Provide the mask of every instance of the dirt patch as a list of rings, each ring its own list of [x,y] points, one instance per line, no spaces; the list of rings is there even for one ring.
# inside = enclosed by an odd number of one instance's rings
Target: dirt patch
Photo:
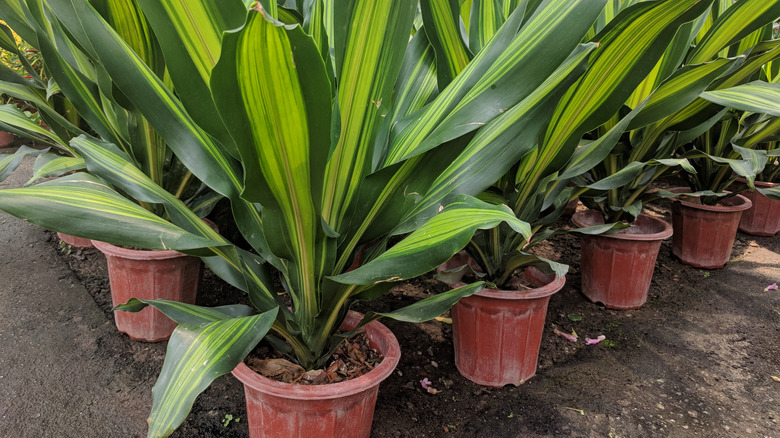
[[[753,437],[780,437],[780,383],[771,378],[780,374],[780,292],[762,289],[780,278],[780,238],[761,238],[738,234],[730,264],[724,270],[704,270],[684,266],[672,257],[669,240],[662,245],[647,304],[639,310],[613,311],[587,301],[579,291],[579,239],[562,235],[539,247],[544,256],[571,265],[564,289],[551,297],[536,376],[519,387],[483,388],[461,377],[454,366],[451,325],[443,319],[417,325],[385,321],[401,344],[402,356],[398,368],[381,386],[376,408],[372,437],[654,436]],[[217,380],[196,402],[191,415],[174,437],[247,437],[242,386],[229,375]],[[116,368],[133,370],[127,382],[111,381],[112,370],[106,370],[106,384],[134,386],[133,380],[157,379],[166,343],[148,344],[131,342],[117,332],[98,340],[97,354],[113,357]],[[109,319],[111,306],[102,254],[95,250],[62,250],[53,238],[51,244],[67,261]],[[369,307],[373,310],[388,311],[448,289],[428,275],[397,286]],[[242,294],[206,271],[200,304],[216,305],[245,300]],[[646,208],[649,213],[669,220],[669,202]],[[555,334],[553,330],[580,335],[576,343]],[[585,337],[594,338],[603,335],[605,340],[595,345],[585,345]],[[224,426],[226,414],[241,419]],[[358,312],[370,308],[363,304],[355,307]],[[423,386],[436,388],[435,394]]]

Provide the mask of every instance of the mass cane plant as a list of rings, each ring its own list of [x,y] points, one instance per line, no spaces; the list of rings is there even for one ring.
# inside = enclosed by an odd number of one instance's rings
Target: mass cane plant
[[[580,198],[587,207],[600,210],[608,222],[635,218],[641,211],[642,205],[661,196],[669,197],[678,195],[663,191],[651,192],[651,184],[659,178],[683,171],[695,174],[697,170],[690,161],[691,155],[675,154],[681,147],[710,129],[725,113],[722,107],[699,97],[702,92],[730,88],[749,81],[758,73],[763,65],[780,55],[778,40],[767,40],[767,30],[780,13],[780,2],[753,1],[716,2],[708,13],[680,28],[671,44],[653,70],[627,101],[624,119],[615,118],[585,137],[596,140],[610,133],[621,136],[617,146],[601,155],[602,161],[588,172],[575,178]],[[725,159],[728,166],[739,174],[751,175],[745,159]],[[619,120],[628,121],[627,126],[616,129]]]
[[[125,0],[149,23],[165,60],[166,74],[160,76],[88,0],[2,0],[0,18],[35,42],[65,96],[73,102],[109,98],[142,116],[195,177],[230,201],[234,219],[251,250],[234,245],[202,223],[183,203],[137,167],[115,138],[82,134],[68,143],[83,159],[88,170],[26,188],[0,191],[0,209],[61,232],[134,247],[175,250],[201,256],[217,275],[246,292],[254,308],[242,305],[206,308],[171,302],[131,300],[117,310],[137,311],[150,304],[180,323],[170,340],[163,369],[154,390],[149,436],[166,435],[182,422],[197,395],[217,376],[230,372],[263,337],[306,369],[322,366],[343,337],[337,330],[352,303],[381,296],[392,283],[428,272],[465,246],[475,231],[504,223],[527,239],[531,228],[508,207],[474,199],[507,170],[487,174],[479,170],[511,165],[531,151],[561,99],[582,74],[590,56],[617,59],[625,54],[606,44],[582,43],[607,0],[505,2],[511,13],[474,47],[450,38],[459,23],[457,2],[439,0],[321,1],[296,2],[296,12],[269,1]],[[362,323],[382,317],[414,322],[433,318],[484,285],[477,282],[388,313],[368,313]],[[654,36],[702,14],[711,2],[699,0],[645,1],[664,23],[653,27]],[[554,129],[561,148],[544,159],[567,161],[585,121]],[[124,197],[162,208],[167,220]],[[95,69],[94,81],[88,82],[80,67],[82,60]],[[279,273],[285,291],[274,290],[272,269]],[[653,42],[645,55],[658,57],[664,46]],[[486,28],[487,15],[468,27]],[[642,33],[627,21],[621,23],[638,37]],[[595,81],[609,88],[616,85],[601,77]],[[348,270],[360,256],[364,262],[357,269]],[[408,235],[390,247],[390,237]]]
[[[134,166],[179,198],[189,197],[196,193],[197,181],[170,149],[148,120],[126,100],[118,99],[113,90],[114,85],[98,66],[90,64],[88,55],[70,41],[63,41],[57,47],[57,56],[52,56],[52,45],[56,40],[55,31],[45,29],[37,33],[20,8],[21,2],[9,2],[4,5],[7,23],[13,25],[22,40],[29,46],[50,46],[38,52],[37,65],[22,61],[21,72],[0,66],[0,91],[22,102],[35,111],[40,120],[33,120],[28,113],[12,105],[0,105],[0,123],[19,135],[53,147],[52,152],[40,155],[31,182],[43,177],[54,177],[84,169],[84,160],[69,141],[81,135],[95,136],[120,148]],[[164,80],[167,71],[159,45],[146,20],[134,2],[104,0],[91,3],[159,79]],[[188,200],[204,216],[219,198],[209,191],[200,191],[201,196]],[[1,25],[0,46],[9,53],[15,51],[20,60],[27,60],[11,41],[14,33],[7,26]],[[141,202],[145,208],[156,209],[155,214],[166,215],[161,207]]]
[[[523,146],[528,152],[515,164],[506,163],[494,167],[505,172],[500,180],[479,196],[490,203],[509,205],[517,217],[531,224],[533,236],[529,239],[507,227],[499,226],[489,230],[478,230],[465,250],[479,266],[485,278],[499,288],[504,288],[518,269],[530,264],[562,277],[568,267],[529,253],[530,249],[557,233],[596,234],[615,232],[623,226],[615,223],[572,230],[553,230],[549,228],[560,216],[573,195],[573,188],[566,185],[573,177],[589,171],[603,155],[612,149],[618,140],[620,131],[636,116],[658,111],[658,103],[639,103],[636,111],[625,117],[613,131],[575,152],[582,135],[609,121],[632,95],[633,91],[653,69],[670,43],[678,44],[673,37],[675,30],[704,13],[705,8],[689,10],[687,5],[677,5],[678,9],[663,3],[611,2],[588,32],[593,34],[592,41],[600,44],[600,49],[591,58],[585,72],[570,88],[551,115],[552,120],[543,134],[534,142]],[[451,272],[443,273],[438,276],[448,282],[458,281],[464,269],[459,268]],[[475,37],[470,34],[470,47]],[[613,53],[624,53],[619,58]]]
[[[750,187],[754,180],[774,183],[780,173],[776,161],[780,153],[776,146],[778,119],[780,115],[780,84],[755,81],[744,85],[703,93],[702,98],[719,105],[726,107],[726,111],[716,125],[684,147],[685,153],[697,157],[690,162],[699,167],[696,175],[689,177],[689,184],[693,192],[713,192],[722,196],[701,196],[702,202],[706,204],[719,202],[729,188],[729,196],[739,193],[742,190],[734,190],[732,184],[738,176],[744,176]],[[776,199],[780,193],[776,187],[764,188],[755,187],[760,193]],[[737,168],[738,173],[733,173],[734,165],[729,166],[734,160],[744,164]]]

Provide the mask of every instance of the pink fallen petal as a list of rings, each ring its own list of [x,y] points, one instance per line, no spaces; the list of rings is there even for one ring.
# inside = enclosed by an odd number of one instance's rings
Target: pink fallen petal
[[[428,390],[428,389],[431,384],[431,383],[427,377],[420,381],[422,388]]]
[[[574,335],[565,333],[560,331],[557,328],[553,330],[555,334],[563,337],[567,339],[572,342],[577,342],[578,338]]]
[[[606,339],[605,335],[601,335],[595,339],[587,338],[586,339],[586,345],[592,345],[597,344],[602,341]]]
[[[777,283],[774,283],[768,286],[764,289],[764,292],[767,292],[771,290],[778,290],[779,288]]]

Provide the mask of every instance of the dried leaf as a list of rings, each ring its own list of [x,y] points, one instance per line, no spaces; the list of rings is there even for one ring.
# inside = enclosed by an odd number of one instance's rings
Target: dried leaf
[[[281,381],[289,383],[300,378],[305,371],[304,368],[285,359],[269,359],[265,360],[255,359],[250,359],[248,362],[248,366],[255,371],[267,377],[275,377]]]

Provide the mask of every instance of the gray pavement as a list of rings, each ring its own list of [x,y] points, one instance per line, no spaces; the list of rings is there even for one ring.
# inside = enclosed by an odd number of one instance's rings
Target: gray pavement
[[[135,387],[115,372],[114,358],[101,354],[97,340],[116,331],[113,324],[97,306],[92,298],[50,246],[45,233],[41,228],[0,212],[0,323],[0,437],[114,437],[145,436],[147,410],[151,407],[151,381],[142,382]],[[10,178],[0,184],[0,188],[20,186],[30,177],[33,160],[28,158]]]

